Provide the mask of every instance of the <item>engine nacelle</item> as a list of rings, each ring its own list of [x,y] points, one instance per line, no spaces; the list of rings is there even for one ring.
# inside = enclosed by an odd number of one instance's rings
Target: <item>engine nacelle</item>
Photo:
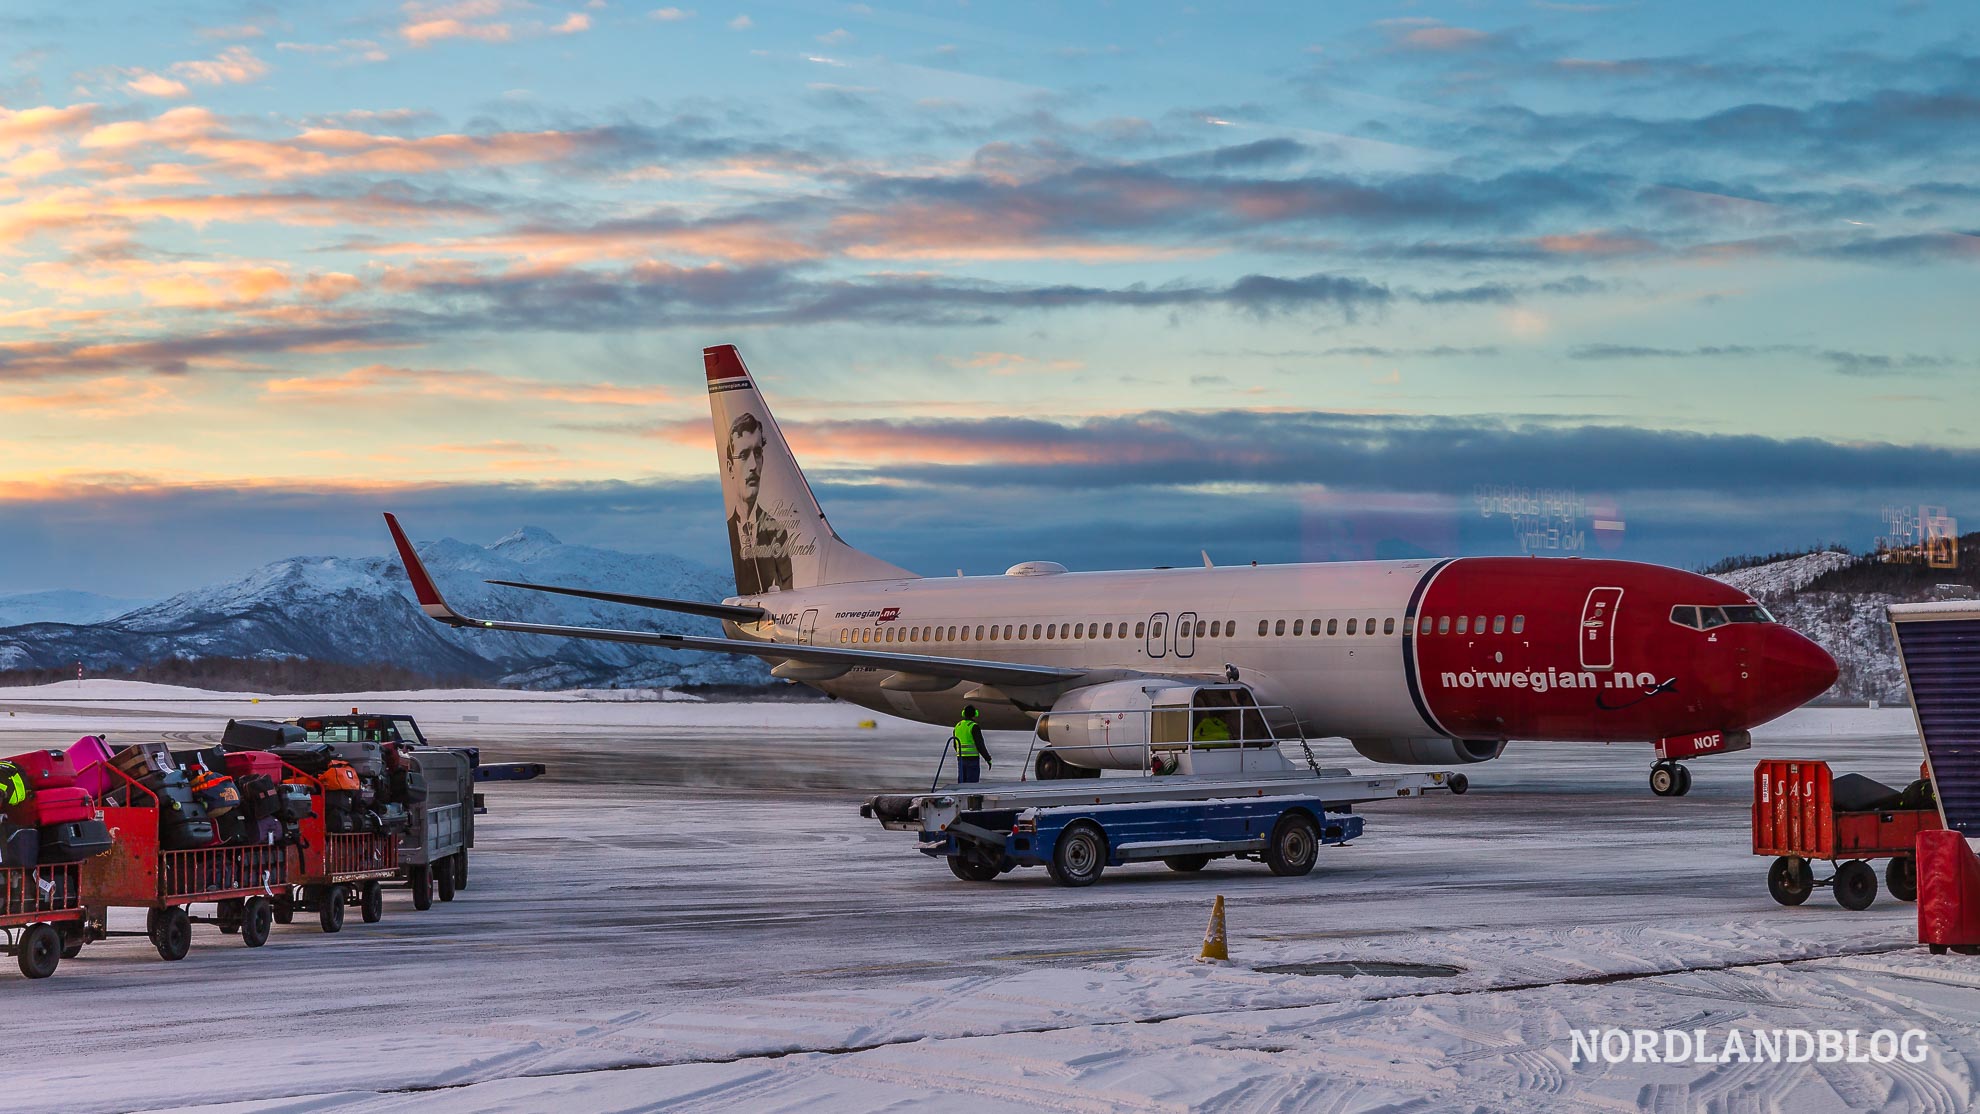
[[[1505,746],[1503,741],[1471,740],[1455,740],[1447,738],[1384,738],[1350,740],[1352,746],[1363,757],[1379,763],[1438,766],[1469,764],[1487,761],[1500,757]]]
[[[1037,723],[1037,736],[1053,748],[1060,762],[1089,769],[1144,769],[1154,752],[1188,749],[1206,717],[1217,717],[1226,733],[1205,736],[1230,741],[1226,746],[1273,747],[1271,732],[1247,687],[1239,684],[1205,684],[1159,679],[1108,682],[1067,692]]]

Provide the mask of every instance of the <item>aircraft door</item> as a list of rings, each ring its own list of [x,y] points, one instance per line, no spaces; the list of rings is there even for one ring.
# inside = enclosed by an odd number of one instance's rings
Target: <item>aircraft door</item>
[[[1187,658],[1193,656],[1194,648],[1194,627],[1198,616],[1193,611],[1179,614],[1176,621],[1174,642],[1176,657]]]
[[[816,627],[819,615],[819,609],[813,608],[804,611],[801,618],[798,634],[798,644],[803,645],[813,644]]]
[[[1167,637],[1168,613],[1155,613],[1147,620],[1146,651],[1150,658],[1159,658],[1165,656],[1167,649]]]
[[[1624,590],[1619,587],[1598,587],[1591,590],[1585,601],[1581,619],[1579,640],[1581,669],[1591,671],[1611,670],[1614,666],[1614,639],[1617,615]]]

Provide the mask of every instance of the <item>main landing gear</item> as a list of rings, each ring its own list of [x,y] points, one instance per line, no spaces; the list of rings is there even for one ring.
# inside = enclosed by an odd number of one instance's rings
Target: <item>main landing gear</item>
[[[1650,787],[1655,795],[1667,797],[1680,797],[1688,794],[1692,784],[1692,776],[1687,767],[1673,760],[1661,760],[1654,763],[1649,777]]]

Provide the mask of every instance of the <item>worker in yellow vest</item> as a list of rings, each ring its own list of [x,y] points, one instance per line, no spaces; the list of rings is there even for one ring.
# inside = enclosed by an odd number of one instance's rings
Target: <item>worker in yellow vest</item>
[[[952,739],[957,759],[959,784],[979,782],[983,764],[995,767],[977,721],[978,711],[972,706],[964,706],[962,717],[956,725]]]

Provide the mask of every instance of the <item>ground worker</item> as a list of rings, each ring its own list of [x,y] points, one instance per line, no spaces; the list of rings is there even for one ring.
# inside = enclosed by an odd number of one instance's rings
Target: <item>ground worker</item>
[[[1212,742],[1224,742],[1232,739],[1230,728],[1223,715],[1219,714],[1204,715],[1199,721],[1192,740],[1199,743]]]
[[[0,761],[0,810],[10,809],[25,802],[30,792],[28,783],[18,766],[11,762]]]
[[[959,784],[979,782],[982,765],[994,765],[977,720],[977,710],[972,706],[964,706],[962,717],[956,725],[952,739],[957,757]]]

